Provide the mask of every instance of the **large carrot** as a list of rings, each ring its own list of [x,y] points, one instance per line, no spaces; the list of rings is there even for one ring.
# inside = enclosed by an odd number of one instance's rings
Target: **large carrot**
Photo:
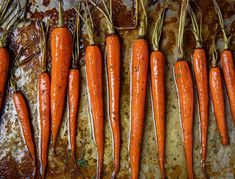
[[[134,41],[132,48],[132,54],[131,77],[131,119],[130,142],[130,152],[131,174],[131,179],[137,179],[139,175],[141,147],[145,114],[146,88],[147,84],[148,64],[149,57],[148,50],[148,46],[147,42],[144,37],[146,35],[147,23],[147,17],[143,2],[141,2],[143,9],[141,20],[139,35],[138,39]]]
[[[2,108],[4,100],[7,80],[10,66],[10,62],[9,53],[7,48],[5,48],[5,42],[8,35],[12,28],[13,27],[17,24],[17,21],[22,19],[22,13],[25,13],[22,11],[21,13],[19,8],[20,6],[17,0],[17,8],[16,6],[13,10],[16,15],[11,18],[9,16],[7,9],[13,2],[9,1],[3,1],[0,8],[0,25],[6,23],[5,27],[1,26],[2,30],[2,32],[0,38],[0,85],[0,113]]]
[[[102,62],[102,57],[101,52],[98,46],[96,44],[95,46],[94,38],[94,34],[93,29],[94,31],[93,21],[92,21],[90,12],[88,6],[86,2],[85,9],[85,20],[77,10],[78,14],[85,23],[88,33],[89,40],[89,44],[86,49],[85,54],[86,78],[87,76],[87,85],[89,97],[88,96],[89,101],[90,115],[92,120],[93,132],[94,137],[97,149],[97,153],[98,157],[97,162],[97,166],[96,179],[101,178],[103,169],[104,151],[104,120],[103,101],[103,97]],[[87,13],[88,11],[89,15]]]
[[[80,72],[78,68],[79,53],[79,49],[80,25],[80,19],[81,18],[77,17],[74,29],[74,38],[73,36],[74,42],[74,47],[73,58],[72,69],[70,69],[69,78],[68,92],[69,112],[69,139],[70,147],[73,159],[75,160],[76,137],[77,121],[78,109],[79,103],[79,99],[80,79]]]
[[[203,170],[206,175],[206,166],[207,144],[208,122],[209,124],[209,86],[208,77],[207,66],[206,55],[205,51],[202,46],[201,27],[201,23],[199,26],[197,22],[196,16],[189,4],[189,13],[191,17],[192,25],[192,31],[194,35],[196,42],[196,50],[195,48],[192,56],[194,72],[197,86],[197,91],[199,103],[200,128],[201,136],[201,162]]]
[[[214,0],[213,0],[216,11],[217,12],[221,28],[223,34],[224,42],[224,50],[221,52],[220,57],[222,68],[224,78],[227,92],[229,100],[232,117],[235,125],[235,70],[234,61],[232,53],[229,49],[229,42],[230,38],[227,38],[227,36],[225,30],[223,19],[218,3]]]
[[[213,106],[215,117],[217,125],[220,135],[221,139],[221,143],[224,145],[228,144],[228,140],[226,123],[225,112],[225,106],[223,90],[222,77],[220,69],[217,65],[216,67],[217,55],[217,54],[214,43],[211,48],[212,52],[212,67],[210,70],[209,79],[210,89]]]
[[[53,149],[55,149],[56,141],[59,131],[63,116],[65,101],[67,85],[68,85],[69,75],[70,63],[72,55],[72,36],[68,28],[64,27],[64,22],[62,8],[62,4],[61,0],[59,2],[59,20],[58,27],[53,29],[51,36],[51,55],[52,59],[51,82],[51,107],[52,129],[52,139]]]
[[[188,171],[188,176],[190,179],[194,178],[193,165],[193,123],[194,101],[194,92],[192,78],[190,69],[188,63],[183,57],[183,47],[182,49],[183,41],[184,29],[186,14],[187,14],[188,0],[184,0],[186,1],[182,1],[180,16],[178,40],[177,45],[179,50],[178,59],[174,66],[174,72],[176,85],[178,94],[178,98],[180,107],[181,121],[183,132],[184,145],[187,165]]]
[[[96,6],[105,17],[107,22],[108,34],[106,38],[106,61],[107,71],[108,83],[107,81],[108,87],[108,93],[109,97],[108,100],[109,118],[111,126],[113,138],[114,156],[114,170],[111,178],[115,178],[119,171],[120,167],[120,147],[121,143],[120,124],[120,109],[119,105],[120,101],[120,42],[119,38],[115,32],[113,25],[112,18],[111,16],[112,12],[107,11],[109,10],[103,11],[100,7]],[[107,6],[103,0],[102,1],[105,6],[106,6],[105,9],[108,9]],[[89,1],[94,5],[95,5],[93,1]]]
[[[45,31],[42,22],[40,25],[41,33],[40,42],[42,53],[41,61],[42,63],[42,70],[38,77],[38,85],[39,105],[40,125],[41,134],[40,153],[40,159],[41,165],[40,170],[42,178],[45,178],[45,175],[48,157],[48,149],[50,133],[50,89],[51,85],[50,80],[50,76],[48,72],[47,71],[47,58],[46,53],[47,45],[46,47],[47,41],[46,43],[48,28],[45,33]]]
[[[157,20],[156,23],[153,34],[152,41],[153,46],[154,50],[151,54],[150,60],[151,80],[151,88],[153,103],[153,107],[155,123],[157,137],[158,147],[158,151],[159,161],[160,165],[161,175],[163,179],[165,178],[164,160],[165,152],[165,70],[164,72],[165,66],[165,57],[164,53],[159,50],[159,44],[161,36],[162,29],[165,13],[165,7],[162,7]]]

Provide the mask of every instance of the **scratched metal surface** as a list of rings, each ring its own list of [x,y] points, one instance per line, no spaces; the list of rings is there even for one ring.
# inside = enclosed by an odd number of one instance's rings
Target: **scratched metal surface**
[[[168,178],[187,178],[186,165],[183,146],[176,89],[174,84],[172,71],[173,65],[176,59],[175,46],[178,26],[179,6],[179,0],[176,0],[169,4],[164,25],[161,48],[167,56],[166,71],[166,92],[167,96],[166,117],[166,161],[165,165]],[[67,111],[65,113],[57,143],[56,155],[52,154],[51,147],[49,150],[49,161],[47,171],[47,178],[81,178],[81,172],[85,178],[94,178],[96,167],[96,152],[88,116],[88,109],[85,70],[84,65],[81,68],[81,92],[78,120],[77,151],[76,149],[78,170],[74,165],[69,154],[68,137],[68,122]],[[28,178],[32,176],[33,164],[21,134],[19,122],[16,113],[11,96],[7,93],[5,104],[1,115],[0,132],[0,178]],[[230,144],[224,148],[221,144],[212,110],[210,107],[210,119],[208,139],[207,172],[211,178],[235,178],[235,129],[233,125],[227,99],[226,97],[226,104],[227,124]],[[122,40],[121,93],[121,124],[122,138],[121,161],[121,168],[118,178],[128,178],[130,175],[129,171],[128,152],[129,121],[130,85],[130,65],[131,44],[137,37],[137,30],[123,30],[118,32]],[[26,56],[37,48],[39,44],[39,30],[34,22],[39,19],[51,19],[51,26],[54,26],[57,18],[56,4],[57,0],[45,0],[42,2],[39,0],[33,0],[27,16],[29,19],[14,30],[8,41],[8,46],[11,50],[11,54],[17,53],[20,47],[32,42],[32,44],[24,56]],[[37,87],[37,76],[40,71],[40,55],[37,55],[28,63],[16,71],[17,83],[18,86],[25,96],[29,104],[30,109],[35,142],[38,152],[39,132],[38,124]],[[159,178],[160,176],[154,126],[153,124],[149,85],[148,83],[145,125],[143,139],[140,178]],[[197,0],[198,4],[201,8],[203,17],[203,33],[204,45],[208,52],[210,41],[210,35],[214,33],[217,20],[215,12],[211,1]],[[133,1],[129,0],[115,0],[114,7],[114,16],[116,25],[126,25],[134,23]],[[113,170],[112,147],[112,141],[109,123],[106,114],[105,123],[105,137],[104,178],[110,178]],[[196,178],[203,178],[203,174],[200,166],[200,141],[199,130],[198,109],[196,103],[195,108],[194,133],[194,167]],[[219,1],[225,20],[227,32],[231,34],[235,34],[235,0],[219,0]],[[98,11],[93,10],[93,14],[95,23],[96,35],[96,41],[100,46],[104,52],[105,45],[104,41],[105,33],[105,21]],[[160,7],[156,0],[145,1],[148,8],[149,27],[148,30],[148,39],[150,39],[154,23],[158,15],[158,12]],[[190,22],[188,17],[186,24],[185,39],[185,50],[187,59],[190,60],[190,55],[194,48],[194,40],[190,28]],[[66,19],[71,30],[75,14],[71,9],[71,5],[66,1],[65,5],[66,13]],[[235,52],[235,43],[231,43],[231,49]],[[217,44],[222,47],[221,40]],[[48,58],[50,62],[49,49],[48,51]],[[107,99],[106,92],[103,99]],[[81,49],[84,50],[83,44]],[[84,60],[82,56],[80,60]]]

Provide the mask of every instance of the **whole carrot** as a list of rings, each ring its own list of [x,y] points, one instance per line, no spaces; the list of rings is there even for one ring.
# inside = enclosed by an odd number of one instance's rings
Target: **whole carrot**
[[[108,100],[109,118],[111,126],[113,138],[114,156],[114,170],[112,176],[112,178],[116,178],[117,173],[118,174],[120,167],[120,150],[121,144],[120,123],[120,41],[118,36],[115,32],[112,20],[111,14],[112,14],[111,10],[106,12],[97,6],[96,6],[101,13],[105,16],[107,22],[108,34],[106,38],[106,61],[107,71],[108,83],[107,81],[108,87],[108,92],[109,98]],[[106,6],[105,9],[108,9],[107,6],[103,0],[102,1],[105,6]],[[89,0],[94,5],[95,5],[94,1]]]
[[[61,0],[59,2],[59,20],[58,27],[53,29],[51,36],[51,55],[52,59],[51,82],[51,107],[52,129],[52,141],[53,149],[55,149],[56,141],[59,131],[63,116],[64,108],[66,93],[69,77],[69,73],[70,63],[72,55],[72,36],[68,28],[64,27],[64,22],[62,8],[62,4]]]
[[[188,4],[188,0],[184,0],[186,1],[182,1],[180,16],[178,40],[177,45],[179,50],[178,59],[174,66],[174,72],[176,85],[178,94],[178,98],[180,107],[181,120],[183,132],[184,145],[187,165],[188,171],[188,178],[192,179],[193,177],[194,179],[193,162],[193,123],[194,101],[194,92],[192,78],[190,69],[188,63],[183,57],[183,49],[182,47],[183,43],[184,27]]]
[[[48,149],[50,133],[50,104],[50,89],[51,85],[50,80],[50,76],[48,72],[47,71],[47,58],[46,53],[47,45],[46,47],[47,42],[46,41],[47,37],[48,29],[45,31],[42,22],[40,25],[41,32],[40,43],[42,52],[42,56],[41,60],[42,64],[42,70],[38,77],[38,85],[39,105],[40,125],[41,132],[40,155],[40,162],[41,164],[40,171],[42,178],[45,178],[45,175],[48,157]]]
[[[4,99],[5,95],[6,85],[7,82],[10,65],[10,61],[8,49],[6,48],[5,47],[5,43],[7,36],[11,30],[14,25],[16,25],[18,21],[22,19],[22,14],[24,14],[24,11],[20,12],[19,9],[20,5],[18,1],[17,2],[17,7],[15,7],[14,12],[16,15],[10,18],[7,9],[11,5],[11,1],[3,1],[0,8],[0,23],[2,31],[0,38],[0,85],[0,113],[3,106]],[[3,24],[6,24],[4,27]]]
[[[77,17],[75,25],[74,36],[74,47],[72,69],[70,69],[69,78],[68,92],[69,112],[69,139],[70,147],[74,161],[75,161],[75,156],[76,138],[77,118],[78,113],[79,99],[80,79],[80,72],[78,68],[79,52],[79,46],[80,26],[80,19],[81,18]]]
[[[197,87],[197,91],[199,103],[200,128],[201,136],[201,157],[202,155],[201,161],[202,167],[206,175],[206,166],[207,144],[207,135],[208,131],[209,115],[209,87],[207,67],[206,55],[205,51],[202,47],[201,26],[202,25],[199,26],[197,22],[196,16],[189,4],[189,13],[191,17],[192,25],[192,31],[194,35],[196,42],[196,48],[193,53],[192,57],[193,63],[193,68],[195,76]]]
[[[159,50],[159,45],[165,13],[165,7],[162,7],[157,20],[156,23],[153,34],[152,41],[153,46],[154,50],[151,54],[150,60],[151,80],[151,88],[153,103],[153,107],[155,123],[157,137],[158,147],[158,153],[160,166],[161,174],[162,178],[164,179],[165,177],[164,161],[165,155],[165,70],[164,72],[165,64],[165,57],[164,53]]]
[[[223,34],[224,42],[224,49],[220,54],[220,60],[222,65],[222,69],[226,87],[227,92],[229,100],[232,117],[235,125],[235,70],[234,61],[232,53],[229,49],[229,42],[230,38],[227,38],[227,36],[225,30],[223,19],[218,3],[214,0],[213,0],[216,11],[217,12],[221,28]]]
[[[222,78],[221,74],[220,69],[217,65],[216,67],[217,55],[217,53],[215,47],[214,43],[211,49],[212,53],[212,67],[210,70],[209,79],[210,89],[213,106],[215,117],[217,125],[220,135],[221,139],[221,143],[224,145],[227,145],[228,143],[227,129],[226,125],[225,112],[225,106],[223,90]]]
[[[35,167],[33,175],[35,175],[36,169],[36,156],[35,147],[34,143],[33,136],[30,123],[30,115],[26,101],[22,93],[17,88],[15,81],[14,73],[16,68],[22,65],[26,62],[33,58],[38,52],[38,51],[30,55],[30,56],[23,60],[19,63],[18,61],[21,56],[25,50],[27,48],[22,48],[19,53],[16,57],[13,63],[13,68],[12,66],[11,72],[10,85],[13,91],[13,93],[12,95],[14,104],[19,120],[21,126],[22,132],[23,137],[31,156]]]
[[[98,46],[96,45],[95,44],[94,39],[94,35],[93,28],[94,30],[93,22],[91,18],[91,15],[88,6],[88,4],[84,5],[84,3],[83,3],[85,10],[85,20],[77,10],[78,14],[85,23],[88,33],[89,40],[89,44],[86,49],[85,54],[85,61],[86,71],[87,83],[90,114],[92,121],[93,129],[93,133],[97,149],[97,157],[98,155],[97,163],[97,167],[96,178],[99,179],[101,178],[103,169],[104,153],[104,120],[103,101],[103,97],[102,62],[102,57],[101,52]],[[87,13],[88,11],[89,15]]]
[[[131,119],[130,142],[130,152],[131,174],[131,178],[136,179],[139,177],[141,146],[142,140],[143,130],[145,115],[145,104],[147,80],[149,55],[148,52],[148,46],[147,42],[144,37],[146,33],[147,23],[147,17],[144,6],[143,2],[141,1],[143,9],[143,13],[141,19],[139,35],[138,39],[134,41],[132,48],[132,55],[131,78]]]

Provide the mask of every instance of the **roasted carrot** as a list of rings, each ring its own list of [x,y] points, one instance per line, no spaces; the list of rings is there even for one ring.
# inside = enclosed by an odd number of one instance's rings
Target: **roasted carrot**
[[[109,12],[108,10],[104,11],[100,8],[96,6],[101,13],[105,16],[107,22],[108,34],[106,38],[106,55],[107,77],[108,83],[107,81],[108,87],[108,103],[109,115],[109,119],[111,126],[113,138],[114,158],[114,170],[111,178],[115,178],[119,171],[120,167],[120,148],[121,143],[120,124],[120,90],[120,41],[118,36],[115,32],[113,25],[111,14],[112,14],[111,10],[111,8]],[[104,1],[102,0],[103,4],[105,7],[105,9],[109,9],[108,8]],[[96,4],[92,1],[88,0],[94,5]]]
[[[79,53],[79,49],[80,25],[80,19],[81,18],[77,17],[74,29],[74,37],[73,35],[74,47],[73,58],[72,65],[72,69],[70,69],[69,78],[68,92],[69,112],[69,136],[70,134],[69,140],[71,152],[74,160],[75,162],[75,156],[76,138],[77,118],[78,113],[79,99],[80,79],[80,72],[78,68]]]
[[[21,13],[19,10],[20,5],[17,0],[17,7],[14,8],[13,13],[17,14],[16,15],[10,18],[7,10],[5,10],[11,6],[11,1],[3,1],[0,8],[0,23],[2,31],[0,38],[0,85],[0,113],[3,106],[4,99],[5,95],[6,85],[7,82],[10,65],[10,61],[8,49],[4,47],[5,45],[6,39],[8,35],[12,28],[13,27],[17,24],[18,21],[22,19],[22,13],[25,13],[22,11]],[[6,24],[4,27],[3,24]]]
[[[94,38],[94,31],[93,33],[94,28],[93,23],[88,5],[88,3],[83,3],[85,18],[83,18],[78,10],[77,13],[85,23],[88,34],[89,39],[89,44],[86,48],[85,55],[85,61],[86,71],[87,83],[89,104],[90,114],[91,119],[93,128],[93,137],[94,137],[97,149],[97,157],[98,155],[97,163],[97,167],[96,178],[99,179],[101,178],[103,169],[104,153],[104,122],[103,99],[103,91],[102,68],[102,56],[99,47],[95,45]]]
[[[0,88],[0,112],[2,108],[5,95],[5,89],[7,81],[8,74],[9,70],[10,62],[8,51],[6,48],[2,47],[0,47],[0,85],[1,83]]]
[[[188,63],[184,58],[183,49],[183,43],[184,29],[186,14],[187,14],[188,0],[182,1],[180,16],[179,29],[179,31],[177,45],[179,50],[178,59],[174,66],[174,71],[176,86],[178,94],[178,98],[180,107],[181,121],[183,132],[184,145],[187,165],[188,171],[188,178],[192,179],[193,177],[194,179],[193,162],[193,123],[194,101],[194,92],[191,72]]]
[[[214,43],[213,44],[211,48],[212,56],[212,68],[210,69],[209,80],[210,89],[213,106],[215,117],[217,125],[220,135],[221,139],[221,143],[224,145],[227,145],[228,143],[227,129],[226,125],[225,110],[225,106],[223,90],[222,77],[220,69],[217,65],[216,67],[217,57],[217,51],[216,51]]]
[[[42,52],[41,63],[42,63],[42,67],[41,72],[38,76],[38,91],[39,105],[40,125],[41,136],[40,145],[40,164],[41,162],[40,173],[43,179],[44,177],[45,179],[45,175],[48,157],[48,149],[50,133],[50,89],[51,85],[50,80],[50,76],[48,72],[47,71],[47,58],[46,54],[47,44],[46,40],[47,38],[48,28],[47,28],[46,32],[42,23],[40,23],[41,35],[40,40],[40,44]]]
[[[161,174],[162,179],[166,178],[165,177],[164,161],[165,151],[165,70],[164,72],[165,66],[165,57],[164,53],[159,50],[159,45],[165,13],[165,7],[162,7],[155,25],[154,32],[153,30],[152,42],[154,50],[151,54],[150,60],[151,80],[151,87],[154,116],[158,146],[158,153],[160,166]]]
[[[198,26],[196,15],[193,11],[190,5],[189,6],[189,13],[191,17],[192,25],[192,31],[194,35],[196,42],[196,48],[195,48],[192,56],[193,66],[197,87],[197,91],[199,103],[200,128],[201,136],[201,162],[203,170],[206,175],[206,166],[207,144],[208,122],[209,124],[209,86],[208,77],[207,66],[206,55],[205,51],[202,46],[201,28],[201,24],[199,25]]]
[[[143,12],[141,18],[140,25],[139,38],[134,41],[132,48],[132,54],[131,77],[131,119],[130,142],[130,152],[131,174],[131,179],[137,179],[139,176],[141,147],[143,131],[145,116],[145,108],[147,79],[148,69],[149,54],[148,53],[148,46],[147,42],[144,37],[146,35],[147,23],[147,17],[143,2],[142,0],[141,3],[143,8]]]
[[[53,149],[55,149],[56,141],[59,131],[63,116],[65,101],[67,85],[68,85],[69,75],[70,63],[72,55],[72,36],[68,28],[64,27],[63,11],[62,4],[61,0],[59,2],[59,20],[58,27],[53,29],[52,33],[51,34],[51,55],[52,59],[51,82],[51,107],[52,129],[52,141]]]
[[[12,89],[13,93],[12,95],[14,104],[19,120],[21,126],[22,132],[23,137],[31,156],[34,163],[35,169],[34,167],[33,175],[35,175],[36,169],[36,156],[35,147],[34,143],[33,136],[30,123],[30,115],[26,101],[23,95],[20,90],[17,89],[17,85],[16,85],[14,73],[16,69],[17,68],[22,65],[26,62],[33,58],[39,51],[37,51],[34,53],[30,55],[25,59],[20,62],[18,62],[19,59],[22,55],[26,48],[21,48],[21,49],[18,54],[15,58],[11,70],[10,85]]]
[[[220,60],[222,65],[222,69],[225,82],[225,84],[227,92],[230,105],[231,112],[234,123],[235,125],[235,70],[234,61],[232,53],[229,49],[229,42],[231,38],[227,38],[227,36],[225,30],[223,18],[218,3],[217,4],[216,0],[213,0],[216,11],[217,12],[221,28],[223,34],[224,44],[224,48],[222,52],[220,54]]]

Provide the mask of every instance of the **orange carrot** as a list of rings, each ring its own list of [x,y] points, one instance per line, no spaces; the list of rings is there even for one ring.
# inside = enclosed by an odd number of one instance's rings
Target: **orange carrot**
[[[120,110],[119,106],[120,100],[120,43],[119,38],[117,35],[113,34],[112,35],[108,35],[106,38],[107,62],[107,66],[109,94],[109,116],[113,134],[114,146],[114,167],[113,178],[116,178],[115,177],[119,171],[120,167],[120,147],[121,143],[120,124]]]
[[[235,125],[235,68],[234,63],[233,56],[231,51],[227,49],[226,49],[221,53],[220,57],[222,66],[223,74],[227,91],[228,96],[230,105],[230,110],[231,108],[232,117]]]
[[[223,35],[224,44],[224,48],[220,55],[220,59],[221,61],[223,74],[225,82],[225,84],[227,92],[231,110],[232,116],[235,125],[235,70],[234,61],[232,53],[229,49],[229,43],[232,36],[231,36],[228,38],[226,33],[225,30],[223,17],[218,4],[216,1],[217,0],[213,0],[216,12],[218,16],[221,28]]]
[[[40,42],[42,53],[42,72],[39,74],[38,79],[38,85],[39,105],[40,125],[41,133],[40,154],[41,170],[41,174],[42,178],[45,178],[45,175],[48,157],[48,149],[50,133],[50,114],[51,110],[50,105],[50,89],[51,85],[50,80],[50,76],[46,69],[47,69],[47,60],[46,51],[47,47],[46,46],[46,42],[48,29],[48,27],[46,33],[45,31],[42,23],[40,24],[41,32]]]
[[[109,119],[111,126],[113,138],[114,158],[114,170],[111,178],[115,178],[119,171],[120,167],[120,152],[121,144],[120,123],[120,69],[120,42],[119,38],[115,32],[110,11],[106,11],[108,10],[106,3],[102,0],[103,4],[105,7],[105,11],[103,11],[100,7],[96,6],[99,11],[103,14],[106,19],[107,22],[108,34],[106,38],[106,57],[108,88],[108,99]],[[94,5],[95,7],[95,3],[92,0],[88,0]]]
[[[102,66],[102,56],[99,47],[95,45],[94,38],[94,28],[93,23],[90,12],[88,7],[88,3],[83,3],[85,11],[84,12],[85,18],[83,18],[79,11],[75,9],[77,13],[85,23],[88,34],[89,40],[88,38],[89,44],[86,48],[85,55],[85,60],[86,72],[87,82],[88,94],[90,114],[93,130],[93,137],[94,137],[97,149],[97,167],[96,178],[99,179],[101,178],[103,170],[104,152],[104,122],[103,99],[103,89]]]
[[[13,94],[14,106],[15,104],[16,111],[19,118],[21,124],[22,130],[24,136],[25,142],[32,158],[35,164],[36,164],[36,157],[35,148],[33,140],[33,137],[30,124],[30,117],[27,105],[25,99],[20,91],[15,91]]]
[[[131,119],[130,142],[130,152],[131,174],[131,179],[137,179],[139,175],[141,147],[143,131],[145,115],[146,88],[147,84],[148,64],[149,57],[148,50],[148,46],[147,41],[143,38],[146,33],[147,22],[147,18],[144,6],[142,1],[141,1],[144,12],[142,16],[140,27],[139,38],[134,41],[132,49],[131,83]]]
[[[183,132],[184,146],[185,150],[186,160],[188,171],[188,178],[191,178],[190,179],[194,178],[193,163],[193,123],[194,101],[194,92],[192,79],[191,72],[189,66],[187,62],[183,57],[183,49],[182,47],[183,43],[183,39],[185,20],[188,4],[188,0],[184,1],[182,1],[181,11],[180,16],[178,40],[177,45],[179,50],[178,59],[174,66],[174,72],[176,85],[178,94],[178,98],[180,107],[181,121]]]
[[[80,19],[81,18],[77,17],[74,28],[74,34],[73,38],[74,48],[73,54],[72,69],[70,69],[69,78],[68,92],[69,112],[69,139],[70,147],[73,159],[75,160],[76,137],[77,119],[79,102],[79,98],[80,80],[80,72],[78,68],[79,52],[80,45],[79,41],[80,35]],[[80,7],[79,5],[79,9],[80,11]]]
[[[213,40],[213,44],[211,48],[212,56],[212,68],[210,69],[209,80],[210,89],[213,106],[215,117],[217,125],[220,135],[221,139],[221,143],[224,145],[227,145],[228,143],[227,129],[226,125],[225,110],[225,106],[223,90],[222,77],[221,72],[218,66],[216,66],[217,60],[217,51],[216,51],[214,42]]]
[[[70,132],[69,130],[70,138],[70,145],[73,158],[75,159],[75,155],[76,137],[76,128],[78,109],[79,101],[79,87],[80,89],[79,83],[80,73],[78,69],[72,69],[70,70],[69,79],[69,87],[68,91],[69,109],[69,126]]]
[[[165,14],[165,7],[162,7],[157,20],[155,26],[152,39],[152,43],[154,48],[154,50],[151,54],[150,60],[151,80],[151,88],[153,104],[154,117],[156,130],[158,146],[158,153],[160,166],[161,174],[162,179],[166,178],[165,177],[164,161],[165,153],[165,74],[164,70],[165,66],[165,58],[164,53],[159,50],[159,45],[163,23],[164,18]]]
[[[208,122],[209,124],[209,87],[207,67],[206,55],[205,51],[202,47],[201,27],[201,23],[199,27],[197,21],[196,16],[189,4],[189,14],[191,15],[192,27],[192,31],[194,35],[196,42],[196,49],[194,50],[192,58],[193,62],[193,66],[197,87],[197,91],[199,103],[200,126],[201,138],[201,153],[202,157],[201,161],[202,167],[206,175],[206,166],[207,144]]]
[[[8,74],[9,70],[10,62],[8,51],[6,48],[2,47],[0,47],[0,85],[1,83],[0,88],[0,112],[2,108],[5,95],[5,90]]]
[[[219,67],[212,67],[210,70],[209,78],[211,95],[212,99],[215,117],[217,124],[218,129],[221,137],[221,141],[223,145],[229,144],[228,143],[227,131],[226,127],[225,110],[224,97],[222,83],[222,78],[221,73]]]
[[[64,26],[64,25],[62,13],[62,4],[61,0],[60,0],[59,7],[60,5],[59,12],[59,23],[57,28],[53,29],[51,36],[51,55],[52,59],[51,82],[51,107],[52,129],[52,139],[53,149],[55,149],[56,141],[59,131],[63,116],[64,108],[66,93],[66,89],[68,84],[70,63],[72,55],[72,36],[68,28],[62,26]]]

